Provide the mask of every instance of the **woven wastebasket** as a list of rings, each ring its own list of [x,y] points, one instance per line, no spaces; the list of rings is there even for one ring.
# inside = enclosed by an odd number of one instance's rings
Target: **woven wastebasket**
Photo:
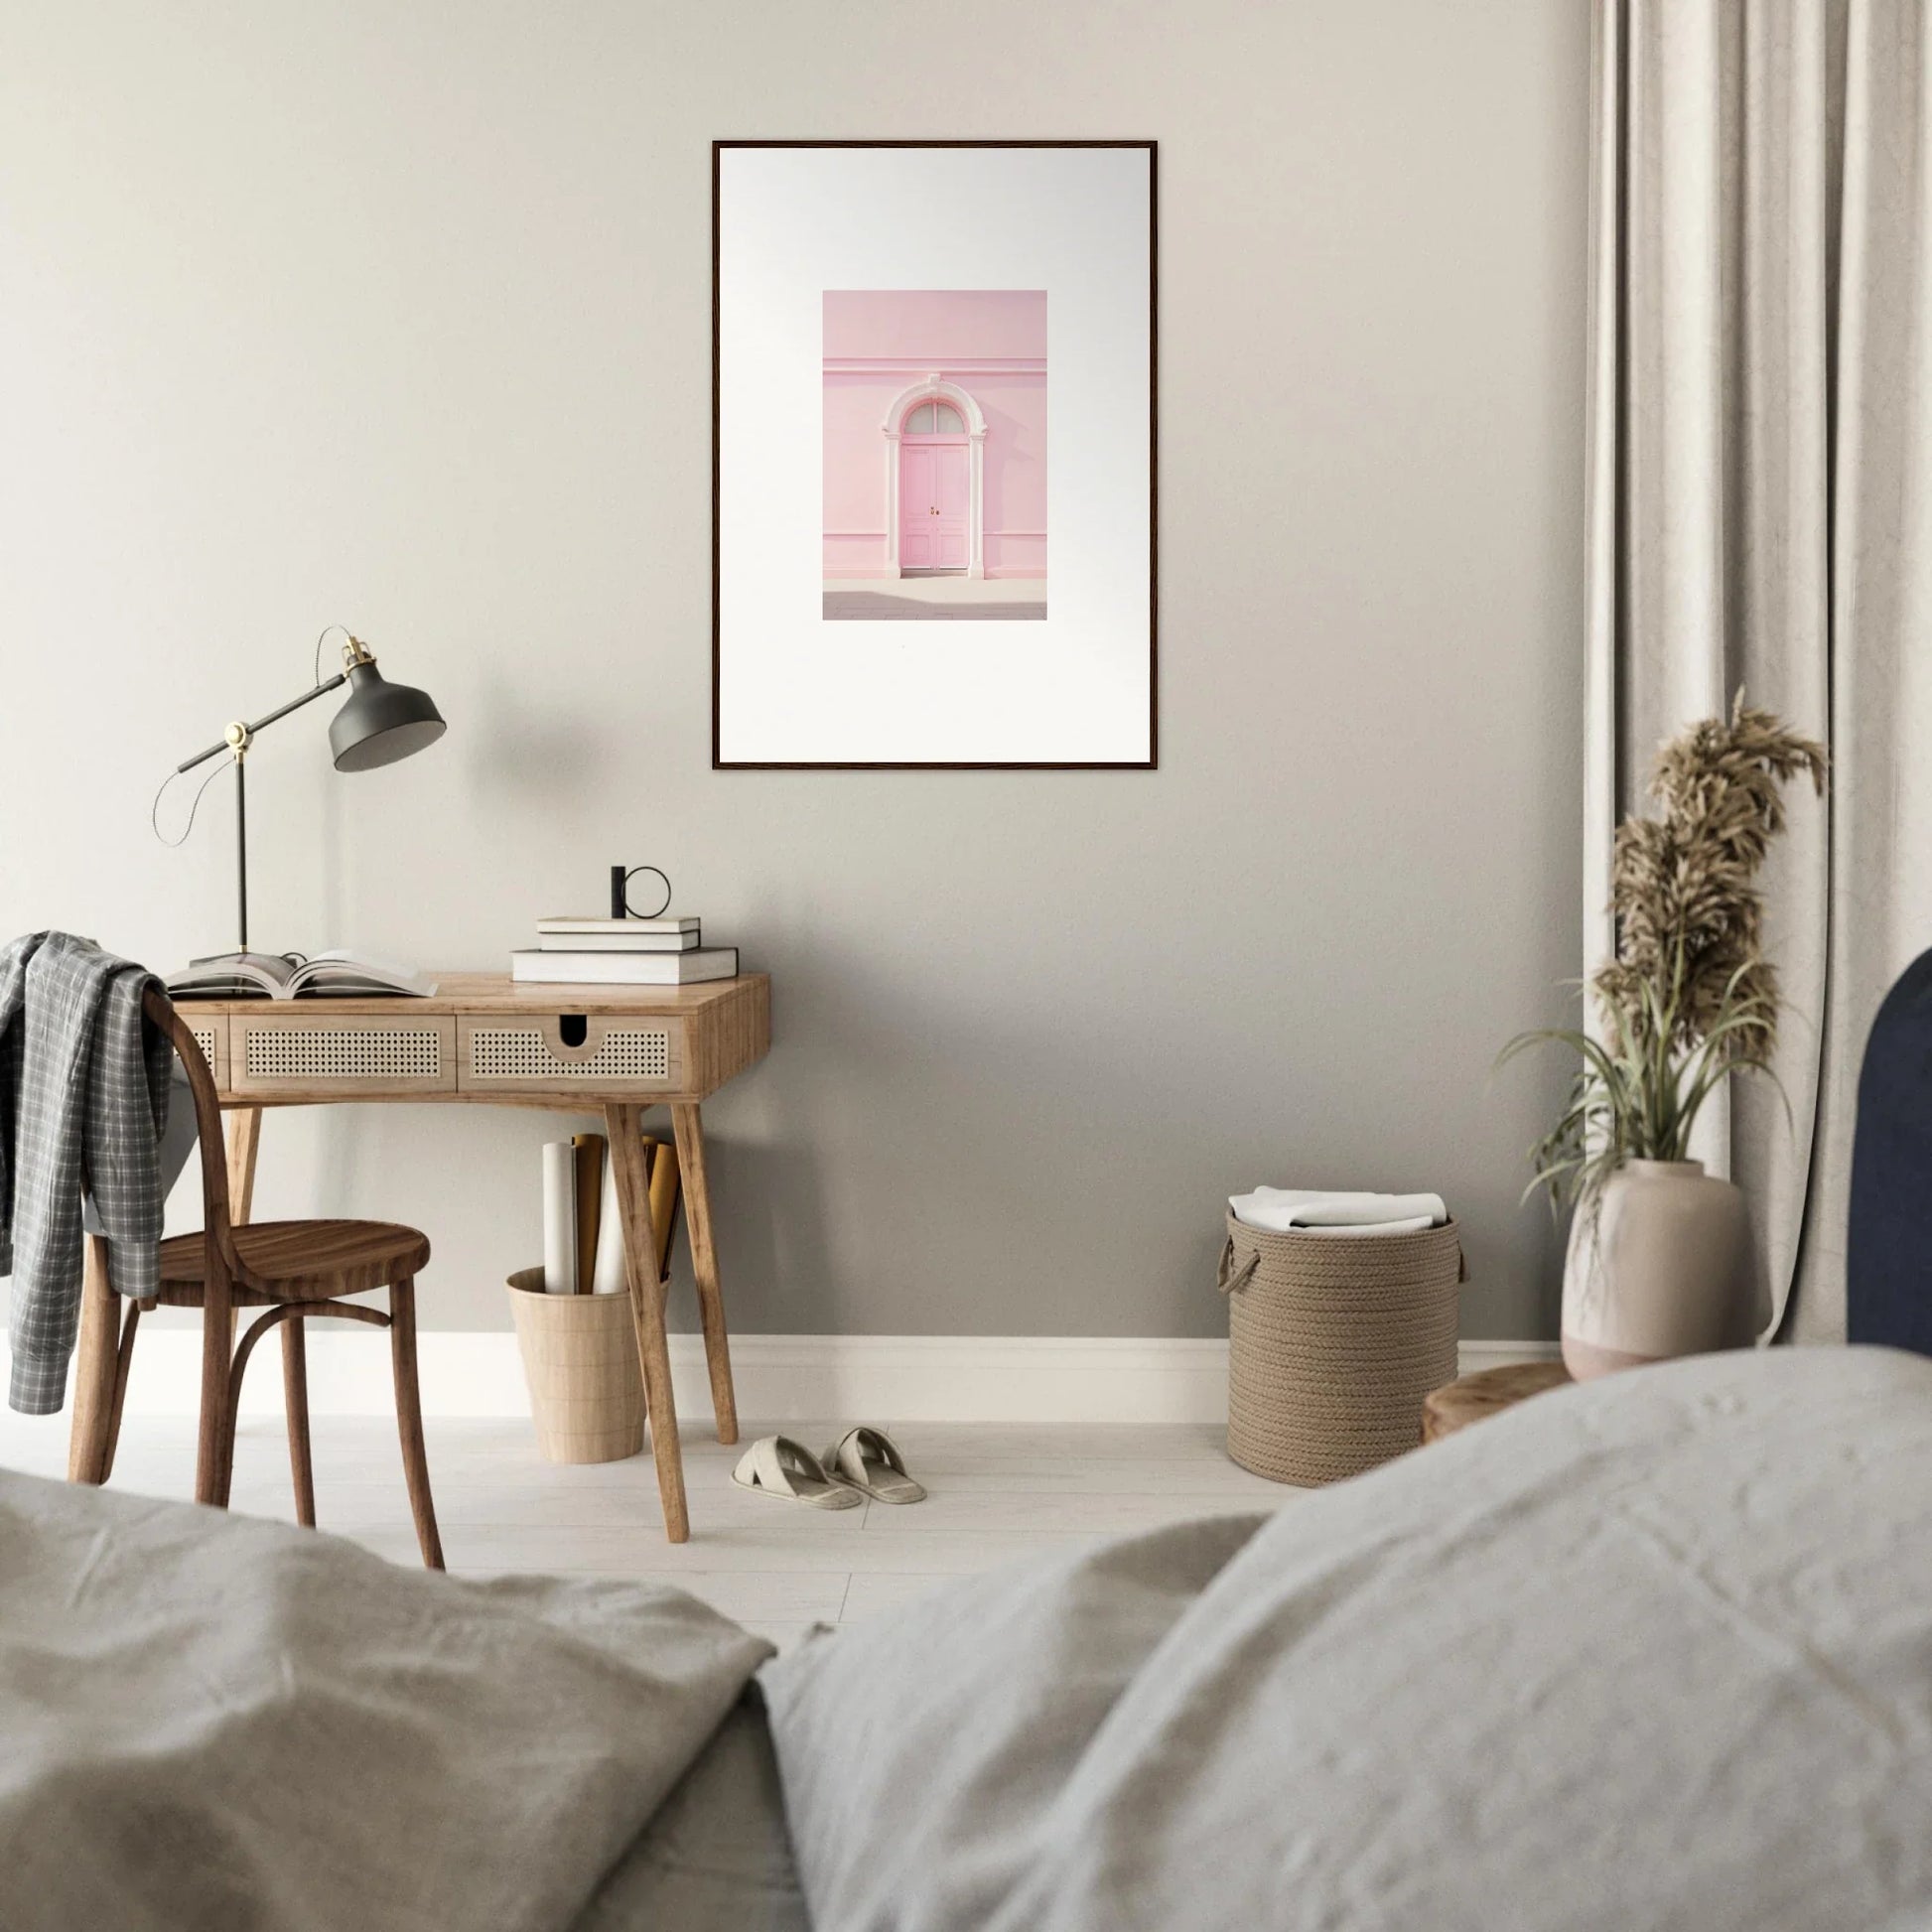
[[[509,1276],[507,1283],[541,1456],[554,1463],[590,1463],[637,1455],[644,1441],[645,1405],[629,1297],[623,1294],[550,1295],[543,1292],[544,1269],[530,1268]]]
[[[1248,1227],[1229,1215],[1218,1283],[1229,1302],[1230,1341],[1228,1452],[1234,1462],[1284,1484],[1316,1485],[1354,1475],[1417,1446],[1422,1399],[1456,1376],[1458,1285],[1464,1277],[1457,1223],[1403,1234],[1355,1236],[1271,1232]]]

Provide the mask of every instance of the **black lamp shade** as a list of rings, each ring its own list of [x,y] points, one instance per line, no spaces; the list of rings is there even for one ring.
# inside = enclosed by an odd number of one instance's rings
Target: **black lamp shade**
[[[426,691],[385,680],[373,662],[361,662],[347,670],[351,694],[329,726],[334,764],[339,771],[362,771],[394,762],[436,742],[448,727]]]

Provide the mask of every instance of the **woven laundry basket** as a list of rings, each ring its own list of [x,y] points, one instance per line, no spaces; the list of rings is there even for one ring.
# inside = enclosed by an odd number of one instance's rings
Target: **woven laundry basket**
[[[1422,1399],[1457,1376],[1458,1284],[1465,1278],[1457,1224],[1393,1235],[1347,1236],[1263,1231],[1242,1224],[1230,1214],[1218,1281],[1229,1302],[1230,1339],[1228,1453],[1241,1466],[1277,1481],[1308,1486],[1339,1480],[1397,1456],[1418,1445]]]

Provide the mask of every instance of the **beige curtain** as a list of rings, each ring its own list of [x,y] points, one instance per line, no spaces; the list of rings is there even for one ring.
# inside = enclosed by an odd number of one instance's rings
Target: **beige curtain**
[[[1792,1117],[1763,1083],[1739,1079],[1703,1125],[1705,1158],[1745,1187],[1756,1230],[1766,1331],[1805,1341],[1843,1338],[1845,1223],[1858,1073],[1868,1025],[1886,985],[1932,940],[1932,52],[1922,0],[1595,0],[1588,391],[1585,970],[1613,944],[1606,904],[1610,840],[1619,815],[1643,804],[1649,762],[1663,738],[1725,705],[1736,687],[1830,744],[1836,768],[1828,804],[1793,796],[1793,824],[1768,876],[1771,946],[1789,1001],[1778,1067]]]

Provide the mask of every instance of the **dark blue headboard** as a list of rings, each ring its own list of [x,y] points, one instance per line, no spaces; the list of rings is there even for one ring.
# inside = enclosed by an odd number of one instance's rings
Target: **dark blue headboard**
[[[1848,1234],[1848,1338],[1854,1342],[1883,1343],[1932,1355],[1932,953],[1921,954],[1887,995],[1872,1026],[1861,1074]]]

